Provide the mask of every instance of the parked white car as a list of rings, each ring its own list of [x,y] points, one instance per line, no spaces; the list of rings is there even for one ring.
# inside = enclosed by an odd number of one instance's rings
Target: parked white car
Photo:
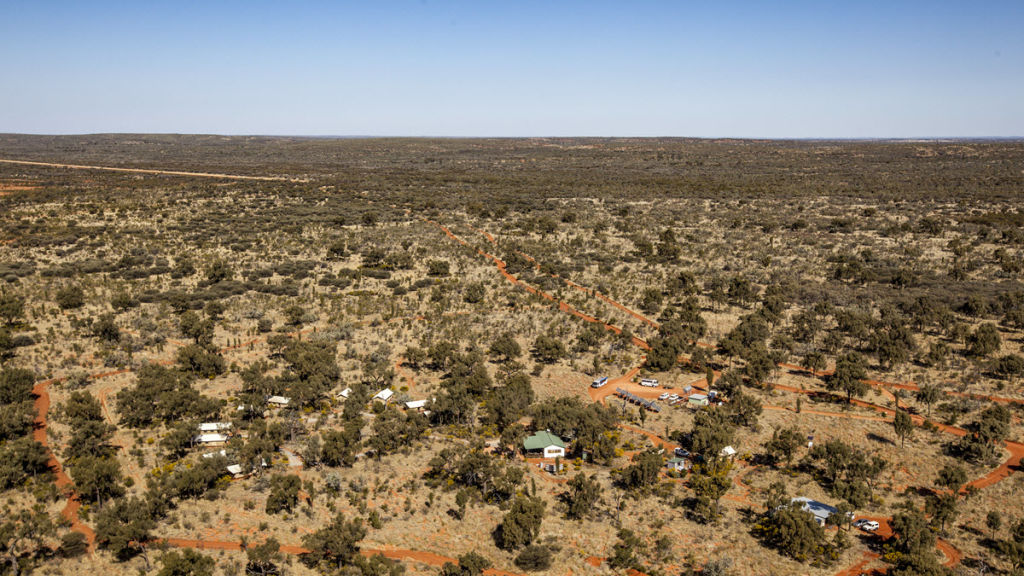
[[[877,521],[861,518],[863,519],[858,520],[853,523],[853,526],[861,529],[867,531],[872,532],[878,530],[880,526]]]
[[[663,401],[669,399],[670,395],[670,394],[666,392],[659,395],[658,400]]]

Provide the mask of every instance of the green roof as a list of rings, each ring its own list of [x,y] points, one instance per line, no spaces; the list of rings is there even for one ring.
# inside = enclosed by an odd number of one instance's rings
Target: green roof
[[[540,450],[553,445],[565,449],[565,442],[558,436],[548,431],[541,431],[525,439],[523,443],[525,450],[529,451]]]

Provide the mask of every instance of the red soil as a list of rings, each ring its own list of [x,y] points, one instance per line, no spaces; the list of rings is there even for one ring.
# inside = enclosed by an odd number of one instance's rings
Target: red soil
[[[947,541],[940,538],[936,542],[936,547],[946,558],[944,565],[948,567],[952,567],[958,565],[962,559],[962,554],[951,544]]]
[[[870,574],[874,575],[884,573],[874,570],[869,572],[864,569],[865,565],[880,557],[877,553],[866,551],[863,555],[861,560],[848,568],[837,573],[836,576],[861,576],[865,574]]]
[[[667,450],[671,450],[675,448],[676,444],[667,440],[666,440],[655,434],[646,430],[626,424],[620,423],[619,428],[639,434],[647,438],[656,446]]]
[[[403,364],[406,360],[403,358],[399,358],[395,364],[396,371],[399,376],[409,389],[413,389],[416,385],[414,380],[411,375],[408,371],[404,369]]]
[[[641,388],[640,386],[631,386],[631,380],[641,371],[639,366],[632,369],[625,374],[614,378],[610,378],[607,384],[600,388],[587,387],[587,391],[593,402],[603,402],[609,396],[615,394],[615,388],[621,388],[626,389]],[[637,390],[637,392],[645,391],[650,394],[650,389],[644,388],[641,390]]]
[[[50,400],[47,388],[55,380],[45,380],[35,384],[33,391],[35,398],[34,406],[36,411],[36,418],[34,422],[33,438],[47,449],[49,457],[48,464],[55,474],[55,484],[58,490],[65,494],[67,501],[60,514],[71,523],[71,529],[84,535],[91,551],[95,549],[95,532],[80,520],[77,513],[81,505],[78,496],[74,491],[72,481],[63,469],[49,444],[47,436],[47,418]]]
[[[982,477],[969,482],[967,486],[979,489],[985,488],[993,485],[1007,478],[1013,473],[1022,469],[1022,458],[1024,458],[1024,444],[1012,441],[1008,441],[1004,444],[1011,454],[1007,460],[1002,463],[999,467]]]

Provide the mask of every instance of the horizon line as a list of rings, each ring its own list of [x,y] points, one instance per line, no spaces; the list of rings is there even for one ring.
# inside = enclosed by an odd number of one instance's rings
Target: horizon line
[[[805,136],[728,136],[628,135],[519,135],[515,136],[501,135],[390,135],[338,134],[236,133],[198,132],[71,132],[67,133],[47,132],[0,132],[1,137],[20,136],[43,137],[122,136],[210,136],[236,138],[290,138],[313,139],[402,139],[479,140],[580,139],[610,140],[623,139],[646,140],[734,140],[757,141],[862,141],[867,142],[876,141],[908,142],[923,141],[1009,141],[1024,140],[1024,135],[1010,136]]]

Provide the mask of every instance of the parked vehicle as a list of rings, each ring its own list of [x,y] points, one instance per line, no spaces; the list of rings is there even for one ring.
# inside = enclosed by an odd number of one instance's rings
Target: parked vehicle
[[[659,395],[658,400],[663,401],[669,399],[670,395],[670,394],[666,392]]]
[[[600,388],[606,385],[609,379],[605,376],[594,380],[591,385],[592,388]]]
[[[647,378],[642,378],[639,383],[641,386],[650,387],[657,387],[659,384],[657,379]]]
[[[854,522],[853,526],[861,529],[866,531],[873,532],[879,529],[880,525],[877,521],[862,518]]]

